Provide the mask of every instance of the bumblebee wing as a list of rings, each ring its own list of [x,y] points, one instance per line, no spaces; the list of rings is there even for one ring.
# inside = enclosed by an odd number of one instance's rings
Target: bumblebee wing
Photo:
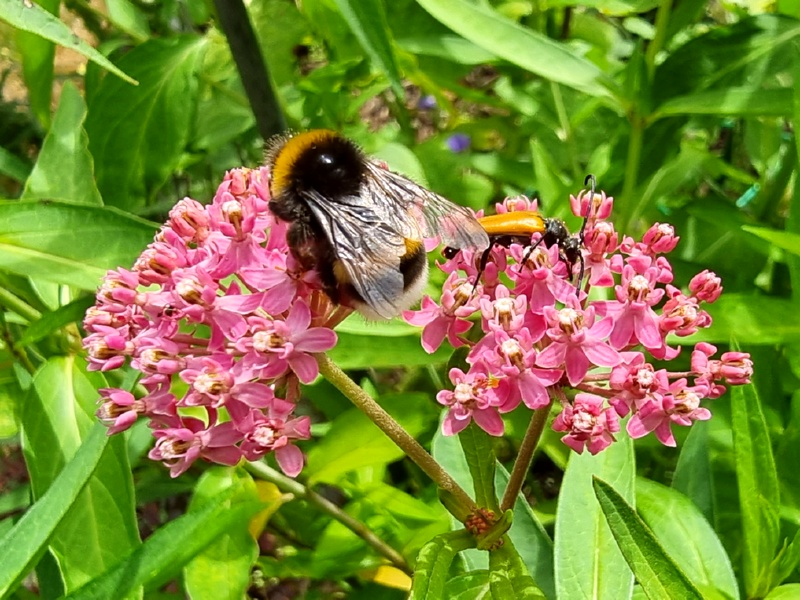
[[[368,195],[375,200],[383,219],[391,223],[394,228],[406,237],[413,239],[432,238],[438,236],[446,246],[462,249],[483,250],[489,246],[489,239],[484,229],[469,210],[446,199],[402,176],[382,168],[373,162],[367,161],[367,167],[370,177],[365,178],[364,186]]]
[[[401,310],[396,303],[403,293],[404,280],[400,268],[401,257],[407,252],[404,233],[397,230],[393,224],[386,221],[382,212],[375,210],[375,202],[362,196],[346,196],[333,201],[312,191],[304,192],[305,200],[325,233],[339,261],[344,268],[351,284],[369,306],[384,318],[390,318],[398,314]]]

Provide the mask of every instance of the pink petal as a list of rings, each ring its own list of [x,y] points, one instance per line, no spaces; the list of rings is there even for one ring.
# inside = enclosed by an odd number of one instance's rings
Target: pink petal
[[[448,436],[455,435],[467,427],[472,419],[459,419],[453,410],[450,410],[443,421],[442,430],[443,435]]]
[[[296,373],[300,381],[307,384],[312,383],[316,378],[319,372],[317,363],[315,359],[309,355],[304,353],[293,353],[288,360],[290,368]]]
[[[336,333],[333,330],[321,327],[309,329],[297,336],[294,341],[296,350],[307,352],[324,352],[334,347],[338,340]]]
[[[583,344],[583,349],[587,357],[593,365],[604,367],[612,367],[616,366],[621,362],[621,358],[618,352],[604,343],[599,341],[590,341]]]
[[[472,416],[477,425],[492,436],[502,436],[504,432],[504,424],[502,419],[496,410],[492,408],[484,410],[474,410]]]
[[[278,449],[274,453],[278,464],[283,472],[290,477],[296,477],[302,470],[304,463],[304,457],[302,451],[294,445],[288,445]]]

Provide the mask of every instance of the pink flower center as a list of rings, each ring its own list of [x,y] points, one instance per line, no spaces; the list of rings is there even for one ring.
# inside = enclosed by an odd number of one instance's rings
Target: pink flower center
[[[648,389],[652,386],[655,381],[655,375],[651,370],[647,369],[640,369],[636,375],[636,381],[639,387],[644,389]]]
[[[159,450],[163,459],[165,460],[176,459],[184,456],[192,444],[190,442],[176,439],[170,439],[159,445]]]
[[[202,373],[194,380],[193,387],[198,393],[212,395],[218,395],[228,390],[227,387],[222,380],[220,374],[216,373]]]
[[[275,429],[267,424],[259,424],[254,430],[251,437],[258,444],[263,447],[271,447],[279,436]]]
[[[558,322],[562,331],[569,335],[573,334],[583,328],[583,315],[574,309],[568,308],[564,308],[558,311]]]
[[[264,353],[276,350],[284,347],[286,343],[285,339],[275,331],[258,331],[253,336],[253,347],[256,351]]]
[[[175,290],[180,297],[189,304],[202,304],[202,297],[203,285],[194,277],[185,277],[176,283]]]
[[[454,311],[463,306],[469,301],[475,289],[474,285],[468,282],[466,282],[461,284],[455,289],[453,294],[454,298],[454,304],[450,310]]]
[[[699,408],[701,398],[696,393],[688,391],[682,391],[675,395],[676,403],[674,413],[679,414],[689,415]]]
[[[495,317],[504,329],[508,329],[515,315],[515,302],[510,298],[500,298],[494,302],[494,315]]]
[[[501,351],[510,362],[521,371],[525,368],[522,349],[518,342],[514,339],[505,340],[501,345]]]
[[[590,413],[584,412],[578,412],[573,415],[572,430],[575,431],[589,433],[594,428],[596,421],[596,417]]]
[[[641,275],[635,275],[630,281],[628,285],[628,300],[631,302],[646,302],[650,291],[650,285],[647,279]]]
[[[459,404],[466,406],[469,406],[473,401],[473,388],[471,384],[465,383],[460,383],[455,386],[453,393],[454,400]]]
[[[242,207],[240,202],[235,200],[230,200],[222,203],[222,211],[226,218],[234,227],[238,233],[241,233],[241,227],[243,212]]]

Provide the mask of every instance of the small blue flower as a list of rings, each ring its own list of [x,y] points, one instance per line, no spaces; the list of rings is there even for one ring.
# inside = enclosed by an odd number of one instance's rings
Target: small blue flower
[[[434,108],[438,105],[434,96],[429,94],[420,97],[417,103],[417,108],[420,110],[429,110]]]
[[[455,133],[446,140],[446,144],[449,150],[454,153],[461,153],[469,149],[471,144],[471,138],[468,134],[460,133]]]

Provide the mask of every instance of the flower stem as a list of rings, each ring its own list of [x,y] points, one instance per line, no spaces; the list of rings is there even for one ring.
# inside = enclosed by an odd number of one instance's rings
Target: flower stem
[[[257,476],[276,485],[281,491],[289,493],[308,502],[341,523],[361,538],[378,553],[388,559],[394,566],[408,574],[412,572],[410,567],[403,557],[394,549],[379,538],[363,523],[354,518],[339,507],[306,486],[280,473],[263,462],[251,462],[246,465],[248,470]]]
[[[363,412],[399,447],[443,490],[451,495],[456,502],[469,512],[477,510],[476,504],[458,484],[424,448],[397,423],[385,410],[324,354],[315,354],[321,374],[346,396]]]
[[[501,503],[501,512],[512,508],[519,493],[532,461],[534,452],[543,432],[552,405],[552,401],[545,407],[535,410],[525,434],[517,456],[506,488]]]

